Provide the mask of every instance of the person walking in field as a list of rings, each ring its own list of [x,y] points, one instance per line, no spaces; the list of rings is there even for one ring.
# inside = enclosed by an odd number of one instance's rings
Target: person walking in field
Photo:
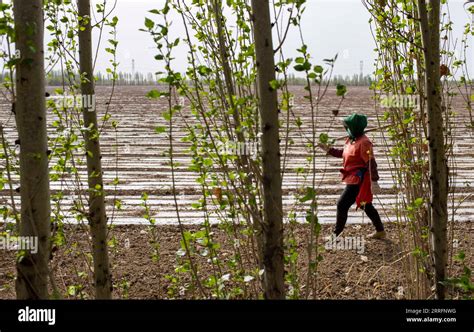
[[[377,165],[373,153],[373,145],[369,138],[364,134],[368,123],[366,115],[354,113],[343,120],[343,124],[348,134],[345,144],[343,149],[334,148],[326,144],[318,144],[318,146],[332,156],[343,159],[342,179],[346,186],[337,203],[337,210],[336,225],[334,231],[334,236],[339,236],[345,227],[350,207],[357,202],[357,209],[361,208],[369,218],[376,229],[375,233],[368,236],[373,239],[386,239],[386,233],[382,222],[378,212],[372,203],[373,197],[373,192],[377,192],[380,188],[378,184],[379,177],[377,169]]]

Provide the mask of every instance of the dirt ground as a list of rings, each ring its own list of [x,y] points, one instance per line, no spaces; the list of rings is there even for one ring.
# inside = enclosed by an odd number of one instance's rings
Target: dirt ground
[[[365,236],[372,232],[372,226],[367,224],[362,225],[348,225],[343,234],[347,237],[361,236],[365,242],[362,250],[355,248],[348,250],[324,250],[318,269],[316,284],[317,293],[310,298],[325,299],[401,299],[410,297],[407,290],[409,278],[403,269],[403,256],[397,232],[408,232],[407,228],[399,228],[392,224],[385,225],[390,237],[386,240],[366,240]],[[111,232],[111,238],[115,238],[114,245],[110,250],[114,287],[114,298],[149,299],[169,298],[168,292],[173,285],[167,276],[175,274],[177,252],[181,236],[178,228],[174,226],[155,226],[160,259],[152,261],[152,249],[149,243],[151,228],[145,226],[131,225],[115,227]],[[55,283],[63,298],[94,298],[90,281],[92,276],[86,262],[89,257],[88,234],[76,226],[72,226],[65,230],[67,244],[55,252],[51,265],[53,269]],[[0,257],[0,299],[14,299],[15,253],[3,251]],[[473,251],[471,247],[474,231],[472,223],[455,223],[453,239],[456,244],[455,254],[461,250],[466,253],[465,264],[472,269],[474,265]],[[300,224],[295,232],[300,256],[297,268],[301,285],[305,283],[307,267],[306,252],[308,228]],[[231,253],[229,241],[224,232],[216,226],[212,226],[216,240],[222,244],[219,256],[224,263]],[[207,260],[197,260],[198,273],[203,280],[212,268]],[[197,294],[179,289],[177,295],[172,298],[199,298]],[[454,261],[450,276],[458,276],[462,270],[461,263]],[[461,298],[462,294],[453,289],[449,289],[450,298]],[[331,231],[331,225],[323,225],[322,235],[328,235]],[[182,285],[189,283],[189,276],[185,276],[182,281]],[[198,226],[187,226],[186,230],[197,230]],[[324,246],[325,242],[322,239],[319,243]],[[303,289],[301,297],[306,293]]]

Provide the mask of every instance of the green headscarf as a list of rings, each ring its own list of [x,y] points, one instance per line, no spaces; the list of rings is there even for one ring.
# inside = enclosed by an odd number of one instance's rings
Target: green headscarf
[[[349,136],[352,140],[354,140],[358,137],[363,135],[368,123],[367,116],[360,114],[354,113],[343,120],[344,125]]]

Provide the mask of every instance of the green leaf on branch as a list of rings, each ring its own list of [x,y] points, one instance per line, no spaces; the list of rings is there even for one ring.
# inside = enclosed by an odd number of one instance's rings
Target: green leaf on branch
[[[280,87],[281,86],[279,81],[277,80],[273,80],[269,82],[270,88],[271,86],[272,91],[278,90]]]
[[[346,95],[347,93],[347,87],[345,85],[341,84],[338,83],[336,87],[336,95],[342,97]]]
[[[161,97],[162,93],[157,90],[152,90],[148,92],[146,96],[150,99],[156,99],[160,97]]]
[[[414,205],[417,209],[418,208],[422,206],[424,202],[424,199],[422,198],[417,198],[416,200],[415,198]]]
[[[322,144],[327,144],[329,141],[329,135],[326,133],[321,133],[319,137],[319,142]]]
[[[145,24],[146,28],[150,29],[149,30],[153,29],[155,25],[154,21],[150,20],[152,19],[146,18],[145,19]]]
[[[316,192],[314,188],[310,187],[306,187],[305,189],[306,191],[305,195],[301,198],[300,197],[300,201],[301,203],[313,200],[316,196]]]
[[[161,134],[166,132],[166,128],[161,126],[159,126],[155,128],[155,132],[158,134]]]
[[[301,64],[298,64],[294,66],[294,69],[299,72],[308,71],[311,69],[311,64],[307,61]]]
[[[322,66],[318,65],[317,64],[314,68],[314,72],[319,73],[317,74],[322,74],[324,69],[323,68]]]

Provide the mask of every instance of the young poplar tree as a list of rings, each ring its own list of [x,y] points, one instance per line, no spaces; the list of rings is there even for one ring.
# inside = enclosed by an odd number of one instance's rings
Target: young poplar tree
[[[278,98],[276,90],[271,87],[276,77],[269,0],[251,0],[253,18],[255,46],[258,81],[259,106],[261,121],[261,133],[262,158],[263,170],[262,168],[264,199],[263,241],[264,281],[264,295],[266,299],[285,299],[284,274],[283,226],[282,195],[282,184],[280,158],[279,133]]]
[[[85,135],[85,139],[87,154],[88,187],[89,189],[89,210],[88,217],[92,239],[92,251],[94,263],[94,274],[96,294],[96,299],[111,299],[112,286],[109,262],[107,240],[107,219],[105,207],[105,194],[103,184],[103,175],[101,159],[101,153],[98,124],[95,104],[89,105],[83,104],[83,111],[84,127],[87,128]],[[79,30],[79,42],[81,85],[81,92],[84,100],[91,100],[95,93],[93,70],[93,63],[91,15],[90,0],[78,0]]]
[[[425,0],[418,0],[423,47],[424,63],[426,72],[425,79],[426,100],[428,119],[429,156],[431,191],[430,197],[431,229],[435,271],[436,295],[438,299],[445,299],[445,288],[442,282],[446,279],[447,252],[448,186],[448,170],[445,149],[442,104],[442,89],[440,75],[440,0],[431,0],[428,5]]]
[[[21,204],[21,220],[18,234],[23,237],[37,237],[38,245],[37,252],[26,250],[20,253],[17,262],[17,270],[16,291],[18,299],[48,299],[48,265],[50,253],[49,247],[50,235],[50,197],[48,163],[48,150],[45,93],[44,51],[43,0],[14,0],[14,17],[17,55],[16,64],[16,98],[15,107],[20,146],[20,182]]]

